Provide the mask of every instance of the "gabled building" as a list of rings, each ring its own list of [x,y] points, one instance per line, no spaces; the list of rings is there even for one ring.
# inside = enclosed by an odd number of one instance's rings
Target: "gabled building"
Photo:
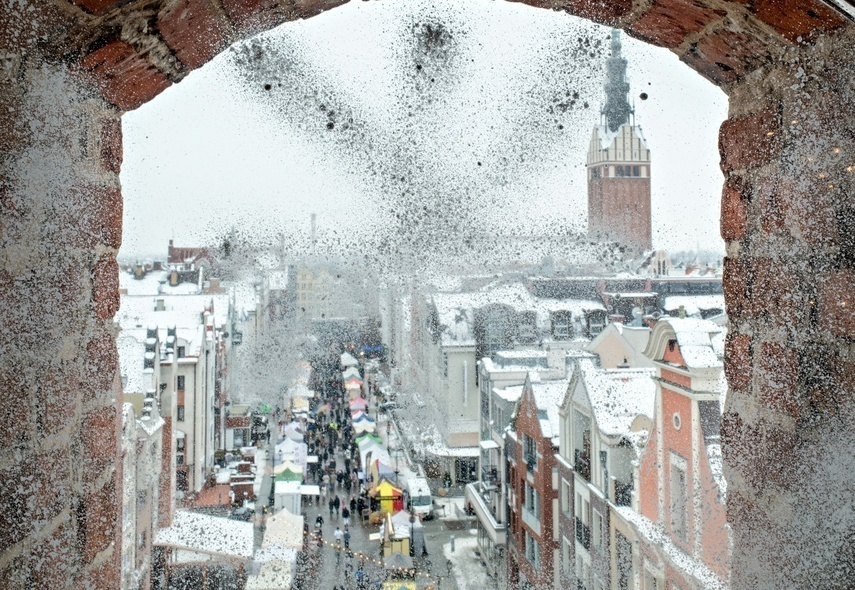
[[[558,532],[554,516],[557,506],[557,482],[554,476],[556,456],[559,444],[559,405],[567,390],[567,381],[563,379],[549,382],[540,382],[530,375],[526,380],[505,441],[509,484],[508,499],[508,566],[509,588],[528,589],[559,587]]]
[[[611,369],[622,368],[651,367],[652,363],[643,353],[646,347],[651,330],[646,326],[628,326],[620,322],[612,322],[601,333],[588,344],[587,350],[597,355],[603,368]]]
[[[164,430],[172,438],[168,446],[174,459],[174,488],[180,497],[201,491],[214,464],[214,454],[217,444],[215,432],[222,427],[218,422],[218,403],[223,403],[224,397],[217,398],[218,386],[221,391],[223,374],[218,368],[225,360],[223,335],[228,329],[229,295],[180,295],[148,294],[132,295],[122,294],[120,307],[115,319],[122,331],[118,339],[121,357],[125,342],[133,348],[133,340],[144,347],[155,336],[158,348],[153,354],[159,368],[158,390],[161,414],[166,422]],[[138,369],[130,369],[123,374],[127,385],[141,379],[134,376]],[[134,393],[128,400],[137,403],[141,394]]]
[[[128,590],[148,590],[152,585],[152,575],[154,563],[152,552],[153,541],[158,528],[171,525],[173,505],[167,500],[162,507],[162,494],[171,497],[167,479],[162,478],[163,471],[170,468],[170,461],[166,459],[162,450],[164,420],[160,417],[155,397],[147,397],[138,418],[131,403],[124,403],[122,409],[123,508],[122,513],[122,588]]]
[[[483,357],[478,366],[481,428],[479,480],[466,485],[465,494],[477,517],[478,542],[481,556],[490,575],[498,579],[504,579],[506,568],[505,558],[506,546],[508,490],[507,479],[507,463],[505,455],[505,434],[523,391],[523,387],[530,372],[535,372],[539,381],[565,380],[568,373],[567,367],[576,359],[590,355],[584,351],[556,349],[544,350],[531,349],[516,351],[499,351],[492,357]]]
[[[618,511],[632,526],[639,549],[636,559],[641,590],[665,589],[665,582],[682,590],[720,588],[727,587],[730,569],[731,541],[725,506],[726,486],[722,472],[720,433],[721,414],[727,388],[722,364],[725,330],[712,322],[701,319],[662,319],[654,326],[645,354],[653,360],[656,370],[656,416],[649,442],[640,457],[638,511],[623,507]]]
[[[640,450],[644,448],[651,430],[654,413],[655,386],[652,380],[653,369],[603,369],[595,359],[579,359],[574,365],[567,392],[561,405],[560,444],[556,459],[560,504],[559,525],[561,553],[561,587],[599,590],[607,588],[633,588],[631,572],[614,570],[619,558],[625,560],[633,555],[620,533],[621,528],[616,517],[616,507],[636,505],[638,493],[636,468]]]
[[[605,311],[601,301],[580,298],[556,299],[536,296],[518,279],[494,280],[469,290],[457,292],[414,293],[410,301],[411,312],[403,316],[401,334],[405,337],[401,358],[402,389],[423,393],[425,423],[436,422],[434,444],[427,445],[428,459],[450,474],[453,483],[465,483],[477,480],[480,432],[478,377],[478,360],[505,351],[538,348],[581,348],[587,341],[584,330],[593,315],[604,321]]]

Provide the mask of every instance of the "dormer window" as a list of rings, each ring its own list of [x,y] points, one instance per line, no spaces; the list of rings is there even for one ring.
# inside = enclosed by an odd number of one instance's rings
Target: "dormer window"
[[[677,340],[676,339],[672,339],[668,341],[668,348],[670,352],[674,352],[675,349],[677,344]]]

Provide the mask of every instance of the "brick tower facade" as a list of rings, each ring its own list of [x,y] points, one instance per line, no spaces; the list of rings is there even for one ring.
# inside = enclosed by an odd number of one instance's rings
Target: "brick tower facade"
[[[615,241],[636,250],[651,249],[650,153],[640,127],[634,124],[634,113],[627,99],[629,88],[626,78],[627,61],[621,55],[620,31],[613,29],[611,43],[612,55],[607,61],[606,102],[602,110],[601,123],[594,127],[587,157],[588,191],[588,238],[599,241]]]

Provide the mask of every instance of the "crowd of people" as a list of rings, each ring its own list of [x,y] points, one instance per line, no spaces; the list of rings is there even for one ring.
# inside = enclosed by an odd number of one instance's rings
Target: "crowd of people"
[[[361,466],[349,406],[350,400],[342,385],[341,380],[337,380],[326,387],[327,395],[318,394],[312,420],[308,421],[304,441],[307,445],[308,454],[317,456],[317,462],[308,464],[308,472],[304,479],[319,486],[319,499],[318,512],[314,520],[314,530],[309,543],[310,552],[318,559],[323,545],[331,545],[337,570],[344,559],[344,577],[348,582],[346,587],[364,590],[379,588],[382,583],[380,575],[371,576],[365,566],[364,559],[356,558],[350,546],[352,521],[362,522],[370,511],[377,508],[375,500],[369,496]],[[335,527],[331,537],[326,537],[324,513],[326,507],[330,524]]]

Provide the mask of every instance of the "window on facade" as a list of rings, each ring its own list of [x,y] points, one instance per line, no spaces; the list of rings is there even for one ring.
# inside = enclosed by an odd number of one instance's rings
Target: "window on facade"
[[[590,564],[581,556],[577,554],[576,565],[577,590],[589,590],[590,586]]]
[[[557,340],[564,340],[572,338],[573,334],[573,317],[571,312],[565,311],[560,311],[552,313],[552,336]]]
[[[591,338],[597,336],[605,328],[607,319],[605,312],[593,312],[587,315],[588,329],[588,334]]]
[[[687,527],[687,501],[686,474],[685,470],[673,464],[671,466],[671,478],[670,495],[671,529],[674,534],[685,540],[688,534]]]
[[[567,575],[571,574],[572,570],[572,563],[571,559],[572,551],[571,541],[564,537],[562,537],[561,548],[561,555],[562,571]]]
[[[600,512],[594,509],[593,514],[591,530],[592,540],[592,545],[598,549],[602,549],[603,545],[603,518]]]
[[[186,380],[184,375],[178,375],[177,378],[177,389],[182,392],[185,388],[185,384]]]
[[[524,497],[523,508],[530,514],[539,520],[539,491],[526,481],[524,484]]]
[[[633,572],[632,545],[624,535],[618,531],[615,534],[615,543],[617,574],[617,586],[618,590],[630,590],[633,583]]]
[[[185,438],[177,438],[176,441],[176,461],[177,465],[184,465],[185,445]]]
[[[538,337],[536,322],[536,312],[527,312],[529,311],[520,313],[517,339],[519,343],[528,344],[537,343]]]
[[[184,358],[185,356],[185,347],[183,346],[178,346],[177,349],[177,357],[180,358]]]
[[[177,413],[176,417],[177,421],[184,421],[185,419],[185,406],[183,405],[178,405],[177,408]]]
[[[590,544],[591,536],[589,519],[590,507],[589,499],[584,498],[581,494],[576,494],[576,513],[574,521],[575,523],[576,539],[585,550],[590,550]]]
[[[540,559],[540,547],[536,540],[531,534],[526,531],[525,534],[525,552],[526,558],[532,565],[535,569],[539,569],[541,564]]]
[[[526,462],[528,471],[536,470],[537,462],[537,442],[531,437],[527,435],[524,435],[524,461]]]
[[[591,481],[591,451],[591,418],[574,409],[573,414],[574,421],[573,425],[574,471],[587,481]]]
[[[564,513],[569,516],[572,515],[573,505],[573,498],[571,494],[571,488],[570,484],[567,480],[561,479],[561,508]]]

